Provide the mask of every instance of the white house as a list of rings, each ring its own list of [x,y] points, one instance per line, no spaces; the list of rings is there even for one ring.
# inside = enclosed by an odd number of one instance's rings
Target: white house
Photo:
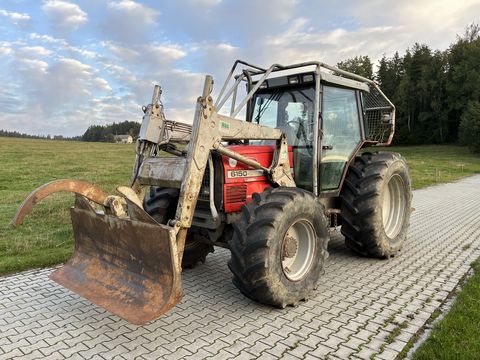
[[[116,135],[115,138],[115,142],[117,143],[128,144],[133,143],[133,139],[131,135]]]

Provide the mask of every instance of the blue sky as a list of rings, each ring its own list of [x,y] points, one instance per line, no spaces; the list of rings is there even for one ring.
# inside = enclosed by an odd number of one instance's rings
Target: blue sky
[[[376,61],[384,54],[390,56],[397,50],[402,53],[415,42],[426,43],[435,49],[445,49],[468,24],[479,20],[480,0],[355,1],[249,0],[191,0],[177,1],[87,0],[66,1],[58,0],[29,1],[25,0],[2,0],[0,7],[0,128],[34,134],[81,135],[89,125],[141,119],[141,106],[149,101],[153,83],[159,83],[164,90],[163,99],[167,118],[191,123],[196,98],[201,92],[205,74],[213,74],[218,89],[234,60],[238,58],[263,66],[273,63],[291,63],[309,60],[320,60],[332,64],[355,55],[368,55]]]

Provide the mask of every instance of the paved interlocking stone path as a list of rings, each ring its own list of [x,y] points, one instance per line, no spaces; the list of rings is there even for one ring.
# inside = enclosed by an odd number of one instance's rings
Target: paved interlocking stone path
[[[52,269],[35,270],[0,278],[0,359],[21,358],[27,359],[94,358],[202,359],[207,358],[267,359],[368,358],[372,355],[380,359],[393,359],[438,307],[469,269],[471,262],[480,255],[480,176],[476,175],[456,183],[435,186],[414,192],[412,221],[408,242],[400,255],[390,260],[378,260],[359,257],[346,249],[340,233],[334,233],[329,248],[330,253],[325,274],[315,297],[295,308],[273,309],[248,300],[233,286],[227,264],[229,252],[221,249],[209,256],[206,263],[184,273],[185,298],[175,309],[146,326],[134,326],[114,316],[47,279]]]

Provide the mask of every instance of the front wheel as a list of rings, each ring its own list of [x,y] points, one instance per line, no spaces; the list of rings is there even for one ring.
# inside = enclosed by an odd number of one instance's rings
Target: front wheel
[[[288,305],[295,305],[301,300],[305,300],[311,296],[319,281],[327,254],[328,228],[323,205],[310,193],[299,188],[282,187],[274,189],[270,188],[259,194],[255,194],[251,203],[243,207],[241,217],[234,225],[234,234],[230,243],[231,257],[229,267],[233,274],[233,284],[246,296],[259,302],[283,308]]]
[[[407,165],[404,159],[399,153],[379,152],[377,153],[365,153],[355,159],[348,171],[341,194],[342,204],[342,233],[345,237],[346,245],[354,251],[367,256],[386,258],[394,255],[401,250],[405,242],[410,222],[411,204],[411,188]]]
[[[179,194],[179,189],[155,187],[151,187],[144,200],[144,210],[157,221],[162,224],[166,224],[168,220],[173,219],[177,207]],[[182,260],[182,268],[192,268],[199,262],[204,263],[208,254],[214,252],[213,243],[209,240],[208,235],[203,234],[200,228],[191,227],[188,231]]]

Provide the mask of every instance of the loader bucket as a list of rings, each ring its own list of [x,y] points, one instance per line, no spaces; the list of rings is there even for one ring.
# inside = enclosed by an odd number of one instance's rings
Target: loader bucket
[[[169,227],[152,222],[145,222],[96,213],[87,201],[77,196],[76,206],[70,210],[75,240],[75,248],[72,258],[61,268],[52,273],[50,278],[65,287],[79,294],[94,303],[134,324],[144,324],[166,312],[181,300],[182,294],[175,235],[174,231]]]
[[[75,241],[74,253],[68,262],[50,275],[51,279],[94,303],[134,324],[140,325],[149,322],[175,306],[182,299],[181,268],[179,263],[175,231],[170,227],[159,224],[142,209],[127,199],[129,216],[119,217],[101,212],[96,212],[85,197],[77,194],[75,204],[71,209],[71,216]]]

